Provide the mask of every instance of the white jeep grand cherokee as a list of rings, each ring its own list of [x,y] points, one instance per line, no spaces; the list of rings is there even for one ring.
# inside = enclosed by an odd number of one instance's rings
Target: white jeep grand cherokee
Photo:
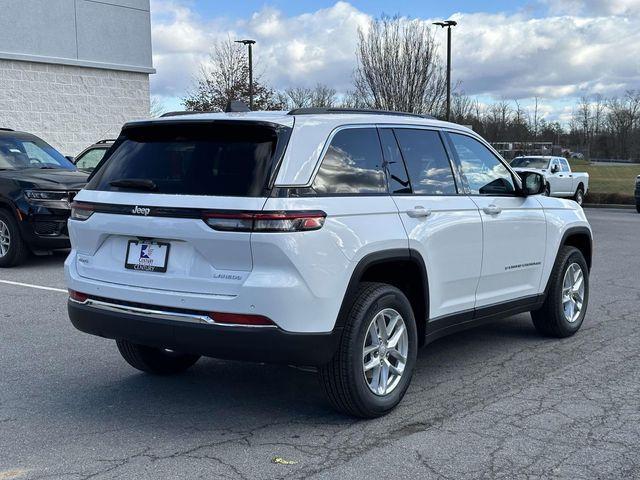
[[[64,266],[70,294],[69,317],[78,330],[115,340],[124,359],[141,371],[162,374],[184,371],[202,356],[316,366],[332,406],[355,416],[379,417],[397,405],[407,390],[415,366],[417,348],[444,335],[500,317],[530,311],[537,330],[557,338],[572,335],[581,327],[587,307],[592,248],[592,232],[581,208],[575,202],[538,195],[544,190],[543,176],[531,171],[520,178],[481,137],[464,127],[415,115],[370,111],[302,109],[287,113],[259,112],[185,115],[127,124],[74,203],[69,228],[73,249]]]

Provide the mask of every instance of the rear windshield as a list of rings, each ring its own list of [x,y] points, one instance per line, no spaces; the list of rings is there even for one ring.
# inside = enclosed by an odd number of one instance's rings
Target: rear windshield
[[[546,169],[550,160],[542,158],[523,157],[519,157],[512,160],[510,165],[515,168],[523,168]]]
[[[89,183],[87,189],[105,191],[136,191],[152,193],[217,196],[239,196],[258,197],[268,194],[268,187],[276,165],[288,138],[289,127],[239,122],[215,122],[195,124],[186,122],[127,127]]]

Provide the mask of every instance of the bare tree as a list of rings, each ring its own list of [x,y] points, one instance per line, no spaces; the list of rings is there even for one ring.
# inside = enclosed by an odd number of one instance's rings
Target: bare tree
[[[159,97],[154,95],[150,99],[150,108],[149,115],[153,118],[157,118],[166,113],[167,109],[162,101]]]
[[[372,21],[368,29],[360,29],[358,33],[359,42],[357,50],[358,63],[354,73],[354,84],[358,98],[372,108],[421,113],[429,113],[438,114],[442,112],[446,93],[446,76],[438,56],[438,49],[433,34],[425,24],[416,20],[410,20],[397,17],[385,17]]]
[[[631,148],[632,144],[637,147],[637,138],[632,139],[632,135],[638,136],[640,125],[640,91],[627,91],[625,95],[621,98],[614,97],[608,101],[608,110],[607,119],[611,133],[615,137],[617,155],[621,158],[630,158],[634,155],[638,155],[639,151],[632,152]]]
[[[212,52],[207,63],[203,65],[199,74],[195,79],[195,88],[181,101],[188,110],[201,111],[223,111],[230,100],[241,100],[249,105],[249,69],[246,49],[228,39],[214,45]],[[272,89],[265,85],[258,74],[253,80],[253,102],[255,110],[270,110],[282,108]]]
[[[337,102],[337,94],[336,90],[324,84],[319,83],[313,88],[305,88],[301,87],[289,88],[283,92],[279,93],[279,97],[284,106],[292,109],[310,107],[333,107]]]

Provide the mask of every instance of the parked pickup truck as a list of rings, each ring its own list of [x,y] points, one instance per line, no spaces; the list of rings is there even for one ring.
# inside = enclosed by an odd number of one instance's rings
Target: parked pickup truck
[[[543,174],[546,180],[545,195],[556,197],[573,198],[578,204],[582,205],[584,197],[588,191],[589,181],[589,177],[588,173],[580,173],[572,172],[568,162],[564,157],[542,156],[523,156],[512,159],[511,166],[518,172],[525,172],[530,171]]]

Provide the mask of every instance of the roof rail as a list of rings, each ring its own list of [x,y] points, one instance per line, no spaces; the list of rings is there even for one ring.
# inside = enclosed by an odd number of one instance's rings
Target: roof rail
[[[16,130],[6,127],[0,127],[0,131],[14,131]]]
[[[343,108],[339,108],[331,107],[327,108],[323,107],[309,107],[307,108],[300,108],[294,109],[288,112],[288,115],[300,115],[323,114],[363,114],[386,115],[404,116],[428,119],[434,119],[436,118],[430,115],[402,112],[398,112],[385,110],[371,109]]]
[[[117,140],[115,139],[102,139],[95,143],[98,144],[105,144],[110,142],[114,142]]]

